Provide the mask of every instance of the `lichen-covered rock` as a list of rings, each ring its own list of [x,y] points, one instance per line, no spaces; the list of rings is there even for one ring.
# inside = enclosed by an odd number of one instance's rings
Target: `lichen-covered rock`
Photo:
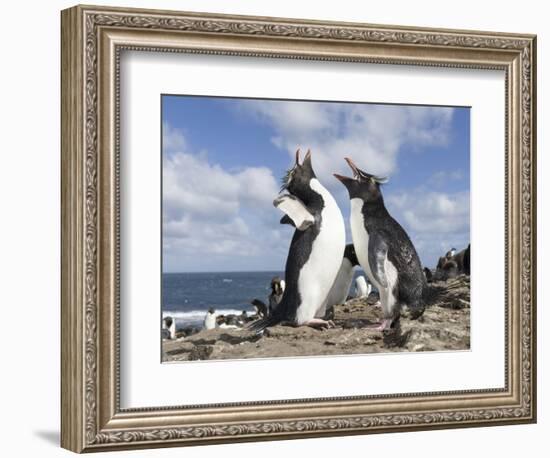
[[[163,361],[178,361],[284,357],[395,352],[410,352],[464,350],[470,349],[470,277],[463,275],[445,282],[431,282],[425,313],[418,320],[410,320],[408,311],[404,309],[397,327],[384,333],[369,328],[382,318],[382,310],[375,300],[353,299],[335,307],[331,314],[336,327],[325,330],[279,325],[266,329],[262,336],[244,329],[222,329],[204,330],[179,339],[163,341]]]
[[[191,350],[188,355],[187,359],[191,361],[204,360],[209,359],[214,349],[214,347],[210,345],[195,345]]]

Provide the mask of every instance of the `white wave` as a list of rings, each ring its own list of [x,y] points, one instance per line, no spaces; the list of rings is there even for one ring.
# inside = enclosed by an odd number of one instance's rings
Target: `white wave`
[[[171,317],[177,321],[175,322],[201,322],[203,321],[208,310],[192,310],[190,311],[163,311],[162,316],[163,318],[167,317]],[[216,315],[239,315],[242,313],[243,309],[238,310],[236,309],[216,309]],[[248,314],[253,312],[247,311]]]

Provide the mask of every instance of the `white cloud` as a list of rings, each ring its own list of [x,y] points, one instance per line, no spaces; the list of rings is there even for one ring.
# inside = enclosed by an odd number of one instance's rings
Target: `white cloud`
[[[390,195],[386,200],[388,207],[398,211],[403,217],[408,226],[417,232],[436,233],[446,233],[461,232],[469,228],[470,200],[469,192],[460,192],[452,194],[433,192],[424,192],[416,191]]]
[[[231,172],[210,161],[205,153],[198,155],[180,151],[163,156],[163,247],[165,266],[170,270],[201,270],[213,270],[213,263],[238,266],[246,257],[261,256],[264,251],[281,257],[280,241],[285,228],[277,226],[279,215],[271,203],[278,193],[277,183],[270,170],[264,167],[247,167]],[[233,257],[238,258],[237,262],[231,262]],[[186,144],[182,135],[182,145]],[[246,264],[240,268],[246,270]]]
[[[165,222],[163,227],[165,242],[165,247],[170,249],[169,256],[188,257],[193,258],[205,256],[214,254],[218,255],[237,254],[241,256],[249,256],[255,254],[257,246],[249,243],[250,230],[242,218],[234,216],[226,221],[207,221],[195,219],[191,215],[186,215],[178,221]]]
[[[224,219],[238,213],[242,206],[263,208],[271,206],[273,200],[278,192],[276,181],[269,169],[264,167],[248,167],[234,173],[230,173],[218,165],[209,163],[207,158],[181,152],[165,157],[163,164],[163,200],[168,218],[180,218],[183,214],[192,215],[199,218],[203,217]]]
[[[187,147],[186,143],[185,138],[182,132],[178,129],[171,126],[165,122],[162,127],[162,136],[163,152],[182,151]]]
[[[239,195],[242,202],[256,208],[271,208],[273,201],[277,195],[279,190],[277,183],[270,169],[263,167],[249,167],[234,175],[239,184]]]
[[[254,113],[275,126],[282,132],[287,133],[292,133],[298,136],[306,135],[323,129],[330,128],[333,120],[330,111],[323,108],[323,104],[312,102],[295,102],[275,101],[253,100],[247,100],[241,107]]]
[[[333,188],[338,186],[331,176],[333,172],[349,172],[342,158],[347,156],[352,157],[359,166],[372,173],[389,176],[397,170],[397,157],[401,147],[406,143],[412,145],[413,151],[428,145],[445,145],[448,141],[453,113],[453,109],[444,107],[430,107],[357,104],[280,101],[249,101],[241,102],[239,108],[254,116],[258,116],[275,130],[276,134],[272,139],[273,144],[286,152],[292,157],[297,147],[304,149],[312,148],[315,171],[320,179]]]
[[[239,189],[239,183],[235,178],[216,165],[211,165],[195,156],[185,153],[175,153],[163,159],[163,200],[165,217],[169,220],[181,218],[185,214],[192,215],[196,217],[207,217],[216,216],[221,219],[237,214],[239,207],[238,195]]]
[[[233,216],[228,221],[217,222],[214,224],[196,219],[190,215],[186,215],[180,219],[165,222],[164,231],[164,235],[171,238],[186,239],[200,238],[204,236],[217,241],[224,238],[233,239],[249,235],[250,231],[243,219],[237,216]]]
[[[460,249],[465,248],[470,241],[470,196],[469,192],[446,193],[430,192],[423,189],[418,189],[395,194],[389,194],[386,198],[386,204],[391,214],[407,231],[419,254],[424,265],[435,267],[437,259],[453,247]]]
[[[454,182],[462,180],[464,177],[464,172],[460,168],[456,170],[448,171],[439,171],[435,173],[429,178],[428,183],[433,186],[438,188],[443,186],[449,182]]]

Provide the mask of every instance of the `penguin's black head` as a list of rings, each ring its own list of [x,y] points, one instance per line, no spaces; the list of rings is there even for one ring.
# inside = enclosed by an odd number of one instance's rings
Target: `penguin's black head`
[[[350,158],[344,158],[352,170],[353,172],[353,178],[344,176],[338,174],[334,174],[335,177],[344,184],[348,191],[350,199],[356,198],[360,198],[367,202],[375,202],[382,199],[380,185],[385,183],[389,180],[385,177],[382,177],[370,174],[358,168]]]
[[[286,173],[282,180],[281,192],[286,189],[291,194],[297,197],[307,204],[313,198],[312,193],[315,193],[311,188],[310,181],[316,177],[312,167],[311,154],[309,149],[301,165],[299,162],[300,160],[300,151],[299,148],[296,152],[296,156],[295,165],[290,169]]]
[[[428,281],[432,280],[433,276],[432,272],[429,268],[425,267],[423,269],[425,276]]]
[[[169,328],[172,326],[173,321],[172,317],[169,316],[164,318],[164,322],[166,327]]]
[[[345,248],[344,254],[344,258],[347,258],[353,266],[359,265],[359,264],[355,250],[354,245],[352,244],[348,244]]]
[[[453,247],[453,248],[446,253],[446,258],[448,258],[448,259],[452,257],[453,257],[453,256],[456,252],[456,248]]]
[[[215,313],[215,309],[212,307],[211,306],[208,310],[209,315],[210,314],[214,314]]]

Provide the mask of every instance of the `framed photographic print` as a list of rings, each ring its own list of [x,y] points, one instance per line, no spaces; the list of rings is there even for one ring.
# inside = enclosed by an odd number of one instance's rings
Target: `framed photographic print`
[[[62,11],[62,447],[79,452],[534,422],[536,418],[536,262],[535,167],[536,38],[526,35],[84,6]]]
[[[163,362],[179,361],[354,354],[405,351],[468,350],[470,346],[469,229],[470,107],[371,104],[352,102],[235,98],[192,95],[162,95],[162,264]],[[353,160],[347,159],[354,180],[332,172],[346,168],[346,154],[366,164],[374,178],[364,180]],[[369,259],[387,244],[401,247],[387,252],[388,265],[375,266]],[[357,198],[371,206],[363,227],[353,227],[356,218],[363,226],[362,205],[354,215]],[[391,277],[395,268],[404,291],[397,291]],[[393,215],[399,215],[410,232],[406,233],[394,220]],[[405,312],[419,315],[420,320],[400,320]],[[297,146],[312,146],[302,159]],[[320,224],[307,224],[308,218],[318,219]],[[380,246],[368,240],[380,236]],[[315,210],[315,199],[322,203],[320,211]],[[418,298],[410,293],[418,287]],[[287,322],[298,326],[276,326]],[[396,177],[390,185],[387,175]]]

